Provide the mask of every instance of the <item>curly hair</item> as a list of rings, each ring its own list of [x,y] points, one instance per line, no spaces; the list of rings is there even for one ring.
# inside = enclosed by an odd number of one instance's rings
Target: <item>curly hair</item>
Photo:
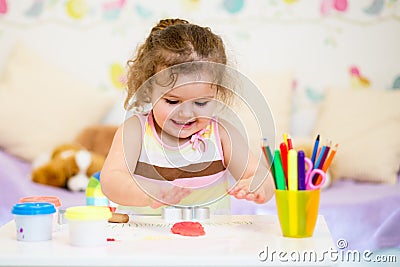
[[[129,101],[134,95],[136,99],[134,107],[144,102],[149,102],[149,89],[139,93],[138,90],[148,79],[161,70],[182,63],[197,61],[207,61],[227,65],[227,60],[224,43],[221,38],[212,32],[210,28],[196,25],[182,19],[162,19],[157,25],[152,28],[150,33],[143,44],[138,47],[135,57],[127,62],[128,67],[127,82],[127,97],[124,104],[125,109],[129,109]],[[223,101],[228,99],[229,89],[218,87],[218,92],[217,97]]]

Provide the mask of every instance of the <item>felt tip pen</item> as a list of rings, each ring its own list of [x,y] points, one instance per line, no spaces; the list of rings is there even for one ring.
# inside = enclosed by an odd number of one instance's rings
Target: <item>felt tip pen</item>
[[[281,159],[282,166],[285,176],[287,182],[288,172],[287,158],[288,150],[286,145],[283,141],[280,145],[280,149]]]
[[[297,159],[297,151],[293,149],[290,149],[288,153],[288,190],[293,191],[299,190],[298,189],[298,178]]]
[[[298,189],[301,190],[306,190],[305,171],[306,173],[305,166],[305,153],[303,150],[299,150],[301,151],[298,151],[298,166],[297,164],[298,170]]]
[[[287,133],[283,133],[283,137],[285,145],[288,146],[288,134]]]
[[[288,150],[293,149],[293,144],[292,140],[290,136],[288,136],[287,142]]]
[[[284,172],[282,166],[280,151],[279,150],[275,150],[274,153],[274,163],[273,165],[275,174],[275,178],[276,188],[279,190],[286,190],[286,185]]]

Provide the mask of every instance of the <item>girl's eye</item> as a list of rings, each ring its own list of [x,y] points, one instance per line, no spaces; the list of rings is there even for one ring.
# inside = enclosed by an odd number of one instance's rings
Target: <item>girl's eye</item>
[[[207,103],[210,101],[206,101],[204,102],[195,102],[196,105],[201,107],[207,105]]]
[[[172,105],[177,104],[180,102],[177,100],[173,100],[165,99],[165,102]]]

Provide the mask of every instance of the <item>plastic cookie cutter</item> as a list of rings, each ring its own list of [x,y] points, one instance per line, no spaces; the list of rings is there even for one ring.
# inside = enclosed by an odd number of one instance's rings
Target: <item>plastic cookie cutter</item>
[[[162,218],[167,221],[171,222],[184,220],[187,221],[195,220],[199,221],[206,220],[210,218],[210,209],[207,207],[181,207],[167,206],[169,207],[165,207],[162,211]]]

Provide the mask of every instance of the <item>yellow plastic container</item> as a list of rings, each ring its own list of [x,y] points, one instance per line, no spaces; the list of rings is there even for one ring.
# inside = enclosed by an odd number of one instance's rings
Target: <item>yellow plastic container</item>
[[[106,243],[107,226],[108,220],[112,215],[111,211],[108,207],[98,206],[77,206],[73,207],[66,208],[65,217],[68,221],[69,229],[69,241],[71,245],[78,246],[96,246],[105,245]]]
[[[282,190],[275,190],[275,196],[279,220],[283,236],[288,237],[300,238],[311,237],[313,234],[318,214],[320,195],[320,190],[302,190],[298,191]]]

